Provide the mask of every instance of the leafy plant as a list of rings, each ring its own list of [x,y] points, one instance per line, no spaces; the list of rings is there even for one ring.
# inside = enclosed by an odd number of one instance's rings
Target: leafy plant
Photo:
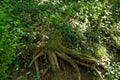
[[[14,21],[11,16],[10,16],[6,13],[6,9],[3,7],[0,11],[0,55],[1,53],[0,60],[0,74],[6,73],[4,72],[9,68],[8,65],[10,65],[12,63],[16,56],[16,47],[18,43],[20,38],[19,33],[20,27],[19,29],[15,27],[14,28],[15,24],[16,26],[20,26],[21,24],[21,23],[17,21],[19,20]],[[15,23],[14,26],[10,23],[11,22],[15,22]]]
[[[62,0],[60,1],[52,0],[45,2],[41,2],[37,0],[3,0],[1,1],[0,2],[0,6],[1,10],[0,11],[0,55],[1,53],[0,60],[0,74],[3,74],[9,67],[9,65],[14,64],[16,71],[19,71],[22,63],[22,67],[27,68],[28,63],[29,64],[29,68],[34,63],[37,74],[37,77],[40,78],[39,73],[39,63],[36,61],[39,60],[44,54],[45,56],[45,62],[49,63],[48,67],[47,68],[51,67],[53,71],[53,75],[57,80],[58,76],[60,80],[61,80],[61,73],[59,64],[60,64],[58,59],[67,61],[75,70],[77,74],[77,78],[80,79],[80,73],[79,69],[78,64],[91,68],[94,66],[97,67],[97,60],[92,57],[103,59],[104,56],[108,57],[107,53],[108,54],[111,54],[116,53],[120,46],[120,39],[119,35],[120,31],[119,24],[119,0],[116,0],[114,3],[108,2],[112,0],[102,0],[104,1],[98,0]],[[108,71],[109,74],[111,79],[117,78],[112,75],[112,73]],[[6,76],[2,75],[4,76],[0,76],[0,77],[4,78]],[[108,70],[111,66],[110,64]],[[113,69],[112,70],[114,73]]]

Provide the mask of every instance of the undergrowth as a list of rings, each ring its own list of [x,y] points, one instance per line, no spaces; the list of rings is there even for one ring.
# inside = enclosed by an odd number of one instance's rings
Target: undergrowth
[[[44,2],[40,2],[36,0],[4,0],[0,1],[1,5],[0,6],[0,52],[1,55],[0,58],[0,74],[5,74],[0,78],[2,79],[8,76],[7,72],[12,64],[19,73],[21,67],[28,68],[28,64],[30,69],[34,64],[36,70],[37,78],[41,78],[39,70],[40,68],[38,61],[41,58],[45,56],[45,62],[47,61],[49,63],[48,68],[53,70],[54,80],[62,80],[61,74],[61,70],[58,59],[60,58],[68,62],[75,70],[77,75],[78,80],[80,80],[80,73],[78,65],[79,64],[94,70],[97,78],[102,79],[108,79],[112,80],[119,79],[119,74],[120,72],[119,67],[119,63],[115,62],[114,56],[110,55],[119,55],[118,52],[120,48],[120,29],[119,8],[120,8],[119,4],[119,0],[112,1],[110,0],[74,0],[76,1],[68,0],[60,0],[62,1],[51,0]],[[103,71],[102,70],[106,71],[103,73],[99,73]]]

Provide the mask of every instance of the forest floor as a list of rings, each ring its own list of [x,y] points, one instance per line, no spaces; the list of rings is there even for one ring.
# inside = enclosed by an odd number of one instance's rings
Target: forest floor
[[[12,65],[11,67],[8,71],[9,75],[8,76],[10,80],[37,80],[36,71],[35,72],[34,66],[30,69],[26,67],[27,68],[22,68],[17,71],[19,72],[14,71],[15,69]],[[71,65],[65,62],[61,62],[63,63],[61,66],[62,70],[61,68],[61,73],[63,80],[78,80],[76,78],[77,76],[75,71]],[[81,74],[81,80],[93,80],[94,75],[93,77],[93,71],[88,68],[83,66],[79,66],[79,67]],[[44,67],[45,69],[45,65],[40,71],[41,73],[40,77],[41,75],[41,80],[52,80],[52,76],[51,73],[52,75],[52,70],[51,69],[47,70],[47,71],[44,75],[42,74],[45,70]]]
[[[10,69],[7,71],[9,80],[37,80],[37,75],[35,70],[35,66],[33,66],[30,68],[27,67],[29,66],[21,66],[17,71],[17,69],[13,64]],[[61,73],[63,80],[77,80],[77,77],[76,72],[72,66],[68,63],[65,61],[61,61],[61,60],[59,61],[61,69]],[[48,63],[46,64],[42,61],[44,60],[40,60],[39,66],[40,68],[40,75],[41,79],[39,80],[53,80],[52,69],[50,68],[46,68],[50,65]],[[97,79],[97,76],[95,76],[94,71],[92,69],[79,65],[78,65],[80,70],[81,78],[81,80],[92,80]],[[120,59],[116,58],[117,61],[115,62],[120,62]]]

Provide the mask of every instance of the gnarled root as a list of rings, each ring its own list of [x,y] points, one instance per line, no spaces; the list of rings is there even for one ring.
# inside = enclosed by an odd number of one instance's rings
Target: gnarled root
[[[53,74],[55,74],[53,76],[53,80],[62,80],[62,76],[61,76],[59,64],[57,58],[56,54],[50,51],[49,51],[48,55],[49,57],[48,58],[50,62],[51,66],[53,70]]]
[[[38,65],[38,61],[37,60],[33,63],[35,63],[35,67],[37,75],[38,80],[42,80],[40,78],[40,73]]]
[[[54,80],[63,80],[60,72],[60,67],[58,62],[57,57],[59,57],[64,60],[68,62],[75,70],[77,72],[78,80],[80,80],[80,72],[79,68],[77,64],[84,65],[82,66],[90,67],[90,69],[93,65],[97,65],[98,60],[97,60],[94,58],[86,55],[80,54],[75,51],[72,50],[68,48],[63,46],[61,43],[61,38],[60,33],[58,36],[57,34],[59,33],[53,33],[52,32],[51,37],[47,42],[46,44],[42,44],[44,45],[43,50],[46,51],[47,57],[49,61],[54,74]],[[29,65],[29,68],[33,63],[34,61],[35,63],[37,74],[39,74],[39,70],[36,60],[44,54],[43,51],[40,51],[40,53],[38,52],[34,54],[36,54],[32,60]],[[96,71],[97,74],[98,72],[96,69],[96,68],[93,69]],[[102,77],[99,75],[98,73],[99,77]],[[40,77],[39,75],[38,78]]]
[[[74,60],[70,58],[70,57],[63,53],[56,52],[59,57],[71,64],[77,73],[78,77],[78,80],[80,80],[80,71],[77,65],[74,61]]]
[[[34,57],[30,63],[28,67],[31,67],[32,63],[38,59],[39,57],[43,55],[43,52],[41,52],[35,56]]]

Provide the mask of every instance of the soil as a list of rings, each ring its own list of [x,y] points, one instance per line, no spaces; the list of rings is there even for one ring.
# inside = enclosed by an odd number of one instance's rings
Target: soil
[[[20,69],[20,71],[16,73],[12,70],[14,70],[14,67],[10,67],[12,68],[8,70],[10,71],[7,71],[11,74],[8,75],[10,80],[21,80],[21,78],[26,77],[27,79],[28,80],[36,80],[34,75],[36,74],[34,67],[34,65],[31,69],[25,68],[27,69]],[[76,78],[77,76],[75,70],[74,72],[74,68],[72,68],[72,66],[67,63],[62,61],[62,64],[60,65],[61,69],[61,73],[63,80],[78,80]],[[79,66],[79,67],[81,74],[81,80],[93,80],[93,75],[91,70],[86,67],[82,66]],[[52,71],[50,68],[47,73],[46,72],[45,76],[42,76],[41,74],[41,80],[52,80],[53,79],[52,76]],[[33,73],[32,74],[32,75],[29,74]]]

